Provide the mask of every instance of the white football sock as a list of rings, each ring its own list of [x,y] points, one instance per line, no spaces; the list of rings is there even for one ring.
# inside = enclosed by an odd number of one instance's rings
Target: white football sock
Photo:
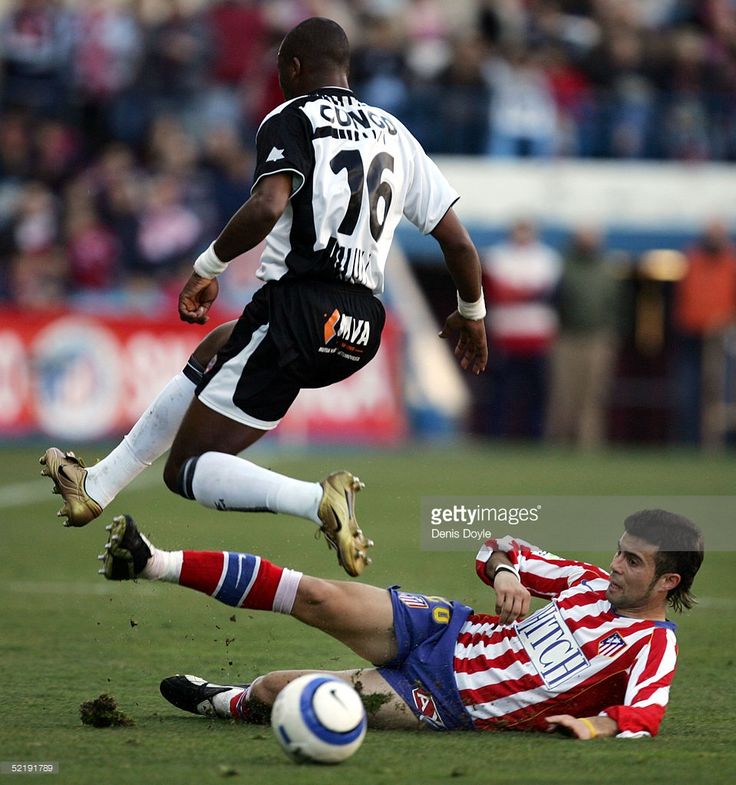
[[[181,572],[183,561],[183,551],[168,551],[156,548],[145,538],[149,545],[151,552],[151,556],[143,570],[141,571],[140,576],[149,580],[161,580],[167,582],[178,583]]]
[[[195,384],[182,372],[172,378],[135,424],[120,444],[98,463],[88,469],[85,485],[86,493],[103,507],[107,506],[133,479],[169,449],[179,426],[194,396]]]
[[[294,605],[299,584],[303,576],[302,572],[296,571],[288,568],[284,568],[275,594],[272,608],[274,612],[290,615]]]
[[[203,506],[224,510],[253,511],[269,511],[302,517],[322,525],[317,513],[323,494],[322,486],[316,482],[306,482],[288,477],[258,466],[242,458],[222,453],[208,452],[198,458],[194,472],[191,486],[194,497]]]
[[[233,687],[232,689],[216,694],[210,699],[217,715],[224,718],[234,718],[239,719],[240,715],[231,711],[231,702],[234,698],[242,696],[244,692],[243,687]]]

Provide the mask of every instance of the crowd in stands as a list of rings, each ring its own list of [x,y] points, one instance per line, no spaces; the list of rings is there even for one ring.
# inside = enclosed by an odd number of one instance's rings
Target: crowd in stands
[[[358,96],[398,115],[431,153],[506,158],[583,158],[691,161],[736,161],[736,0],[263,0],[8,0],[0,12],[0,302],[28,310],[67,305],[152,310],[168,307],[195,255],[203,249],[250,193],[255,132],[263,116],[281,102],[274,55],[285,32],[308,15],[330,16],[342,24],[353,43],[352,85]],[[540,354],[513,354],[494,355],[509,366],[500,377],[513,386],[513,368],[526,363],[542,385]],[[542,433],[542,388],[531,405],[531,437]],[[552,291],[563,275],[558,257],[545,257]],[[578,257],[598,253],[591,238],[579,238]],[[487,268],[503,277],[503,248]],[[596,442],[601,426],[593,414],[589,433]],[[606,341],[606,325],[593,325],[598,341]],[[498,348],[509,337],[492,336]]]
[[[153,281],[159,289],[173,278],[249,194],[254,135],[261,118],[281,100],[274,65],[276,48],[285,31],[307,15],[327,15],[341,22],[354,42],[353,85],[359,95],[396,113],[416,134],[430,153],[532,157],[560,156],[731,160],[736,158],[736,9],[732,0],[386,0],[215,0],[211,2],[176,0],[11,0],[0,20],[0,298],[28,307],[44,307],[76,293],[120,291],[120,284],[132,285],[138,301],[141,285]]]

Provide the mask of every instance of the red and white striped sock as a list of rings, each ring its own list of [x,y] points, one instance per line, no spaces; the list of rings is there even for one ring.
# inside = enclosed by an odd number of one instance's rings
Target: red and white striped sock
[[[228,605],[260,610],[269,610],[286,614],[291,612],[302,573],[276,565],[261,557],[245,553],[228,552],[182,551],[181,570],[177,580],[179,584],[207,594]]]

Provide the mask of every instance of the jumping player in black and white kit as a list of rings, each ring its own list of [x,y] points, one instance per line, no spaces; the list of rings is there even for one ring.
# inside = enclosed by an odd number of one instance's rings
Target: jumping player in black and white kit
[[[310,18],[288,32],[278,52],[278,73],[286,101],[265,118],[257,134],[257,160],[252,195],[198,260],[178,299],[181,319],[203,324],[218,292],[217,278],[229,261],[266,240],[257,276],[265,282],[234,325],[221,326],[204,341],[182,374],[169,384],[117,448],[97,465],[87,470],[74,455],[51,447],[40,460],[66,502],[60,513],[73,526],[84,525],[99,515],[123,486],[171,446],[163,477],[168,488],[207,507],[226,510],[282,512],[310,519],[319,526],[349,575],[359,575],[369,561],[366,551],[371,544],[359,528],[354,513],[355,494],[363,485],[348,471],[335,472],[321,482],[304,482],[271,472],[236,456],[279,423],[302,388],[327,386],[346,378],[369,362],[378,350],[385,314],[377,295],[383,290],[384,268],[394,232],[403,215],[438,241],[458,292],[458,308],[447,320],[441,336],[459,332],[455,353],[464,369],[480,374],[487,362],[480,264],[475,247],[451,207],[459,197],[405,127],[384,110],[361,103],[348,87],[349,45],[343,29],[330,19]]]

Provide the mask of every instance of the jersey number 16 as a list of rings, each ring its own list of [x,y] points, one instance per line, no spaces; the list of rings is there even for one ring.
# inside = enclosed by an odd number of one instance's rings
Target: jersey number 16
[[[386,181],[381,179],[385,170],[394,171],[394,158],[387,152],[378,153],[371,162],[366,176],[360,151],[353,149],[340,151],[330,162],[331,170],[336,174],[346,169],[351,194],[345,215],[338,229],[339,234],[352,235],[359,220],[363,199],[364,186],[367,186],[370,212],[370,231],[374,240],[378,241],[382,234],[392,199],[391,185]],[[378,202],[382,197],[384,201],[383,217],[379,220],[378,211]]]

